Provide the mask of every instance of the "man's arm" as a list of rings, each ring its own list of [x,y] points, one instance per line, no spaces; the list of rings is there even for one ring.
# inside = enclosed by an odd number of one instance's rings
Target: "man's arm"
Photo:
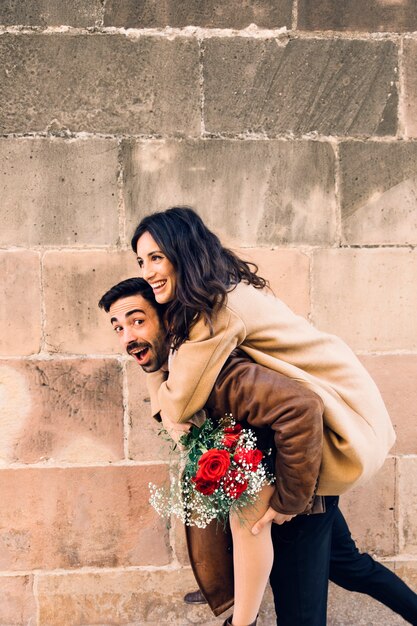
[[[276,452],[276,488],[270,502],[271,509],[279,513],[289,517],[306,511],[313,501],[321,463],[323,438],[323,404],[319,396],[298,382],[255,363],[240,351],[234,351],[220,373],[207,403],[206,408],[212,416],[218,419],[231,412],[237,421],[244,421],[257,428],[268,428],[272,429]]]

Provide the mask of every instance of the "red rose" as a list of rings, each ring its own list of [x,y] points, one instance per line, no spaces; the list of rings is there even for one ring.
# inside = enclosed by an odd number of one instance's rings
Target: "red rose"
[[[234,499],[238,499],[241,495],[247,488],[248,482],[244,477],[242,473],[237,470],[230,470],[225,478],[223,482],[223,489],[226,494],[230,497]]]
[[[240,447],[235,453],[233,457],[234,461],[239,464],[247,466],[251,471],[256,471],[263,456],[263,454],[259,449],[251,450],[246,450]]]
[[[195,477],[196,480],[201,480],[213,483],[218,483],[220,480],[226,473],[230,465],[230,456],[228,450],[221,450],[213,448],[214,449],[209,450],[201,456],[198,462],[199,469],[198,470]]]
[[[205,480],[200,478],[196,477],[191,478],[195,485],[195,488],[204,495],[212,495],[217,488],[219,484],[218,482],[205,481]]]
[[[241,424],[236,424],[232,427],[227,427],[223,429],[224,433],[224,437],[222,442],[225,446],[229,447],[233,447],[237,442],[240,436],[242,429]]]

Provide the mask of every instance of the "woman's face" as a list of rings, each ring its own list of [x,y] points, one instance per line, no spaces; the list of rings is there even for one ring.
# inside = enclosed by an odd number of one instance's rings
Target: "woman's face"
[[[149,283],[153,290],[156,301],[162,305],[171,301],[175,298],[176,280],[176,272],[174,266],[162,251],[149,232],[145,232],[139,239],[137,243],[137,260],[142,273],[143,278]]]

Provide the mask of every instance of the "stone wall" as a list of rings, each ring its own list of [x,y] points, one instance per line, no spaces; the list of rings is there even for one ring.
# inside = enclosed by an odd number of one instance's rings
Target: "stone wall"
[[[149,405],[141,371],[121,353],[96,302],[109,285],[138,272],[128,239],[142,214],[177,203],[194,205],[227,243],[258,262],[262,274],[269,278],[277,295],[319,327],[340,335],[358,352],[380,386],[397,428],[398,440],[381,473],[370,483],[341,500],[357,542],[417,586],[417,387],[417,210],[417,1],[301,0],[164,0],[2,0],[0,7],[1,88],[0,93],[0,263],[3,287],[1,303],[0,474],[0,625],[75,626],[98,624],[219,624],[205,607],[189,608],[182,603],[182,594],[194,587],[180,527],[167,529],[147,505],[147,482],[166,478],[169,458],[149,420]],[[372,601],[332,589],[329,624],[389,625],[405,623]],[[266,597],[261,626],[273,624],[270,595]]]

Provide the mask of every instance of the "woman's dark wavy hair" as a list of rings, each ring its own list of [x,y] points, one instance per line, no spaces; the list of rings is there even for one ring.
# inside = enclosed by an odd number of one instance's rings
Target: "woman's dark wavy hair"
[[[213,315],[224,304],[228,292],[242,280],[262,290],[268,284],[266,280],[257,275],[258,267],[253,263],[245,262],[230,250],[223,247],[218,237],[208,229],[195,211],[188,207],[173,207],[165,211],[152,214],[143,218],[136,229],[131,242],[132,248],[136,254],[138,240],[145,232],[149,232],[176,270],[176,290],[175,299],[166,308],[166,317],[169,333],[173,348],[177,349],[188,338],[190,328],[201,314],[212,330]]]

